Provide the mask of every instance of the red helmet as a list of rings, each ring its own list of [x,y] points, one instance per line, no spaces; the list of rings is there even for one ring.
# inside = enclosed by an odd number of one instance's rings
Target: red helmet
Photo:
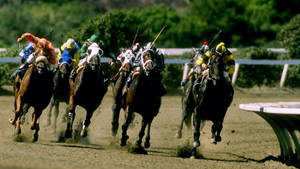
[[[207,45],[208,43],[209,42],[205,41],[204,40],[203,45]]]

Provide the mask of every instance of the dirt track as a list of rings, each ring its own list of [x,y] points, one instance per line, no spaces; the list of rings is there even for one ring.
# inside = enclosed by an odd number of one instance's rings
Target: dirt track
[[[184,129],[183,139],[174,139],[181,116],[181,109],[180,96],[175,94],[163,97],[163,101],[160,113],[154,120],[152,125],[151,146],[148,150],[148,155],[142,155],[129,153],[127,148],[120,148],[118,144],[120,136],[120,128],[118,133],[117,140],[113,140],[111,134],[111,107],[112,101],[111,92],[108,92],[101,105],[97,110],[92,118],[88,138],[80,141],[82,143],[58,143],[58,134],[54,134],[51,126],[49,127],[45,126],[48,107],[43,113],[41,117],[40,128],[41,126],[39,141],[36,143],[30,143],[31,135],[28,123],[32,109],[27,115],[27,122],[23,128],[23,142],[15,142],[13,136],[14,128],[8,123],[8,119],[12,117],[13,100],[13,96],[0,96],[0,168],[22,169],[27,168],[68,168],[72,169],[79,168],[126,168],[130,169],[137,168],[168,168],[172,169],[195,168],[216,168],[220,169],[235,168],[295,168],[293,167],[284,165],[275,159],[280,153],[280,149],[275,135],[270,126],[261,118],[256,114],[238,109],[239,103],[265,102],[288,101],[300,101],[300,90],[280,89],[252,89],[246,90],[236,89],[236,91],[233,103],[229,109],[226,116],[222,133],[222,142],[216,145],[209,144],[209,139],[211,123],[208,122],[204,129],[205,133],[201,135],[201,144],[199,151],[203,157],[202,159],[187,159],[176,157],[177,146],[182,146],[188,143],[192,144],[192,131]],[[133,125],[128,132],[130,137],[129,142],[133,144],[137,137],[140,126],[140,118],[137,114]],[[85,114],[81,108],[77,108],[77,115],[76,119],[77,125]],[[65,129],[65,124],[61,124],[61,113],[58,122],[61,131]],[[65,106],[63,103],[60,112],[63,112]],[[122,123],[123,119],[122,117],[119,122]]]

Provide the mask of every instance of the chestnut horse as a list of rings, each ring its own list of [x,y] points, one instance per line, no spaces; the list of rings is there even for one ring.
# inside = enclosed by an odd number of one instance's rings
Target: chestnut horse
[[[154,69],[153,65],[154,53],[152,50],[147,50],[142,54],[141,62],[140,71],[136,72],[130,85],[127,94],[123,103],[123,108],[125,111],[125,119],[122,128],[121,146],[125,146],[128,138],[127,131],[128,127],[132,120],[132,116],[135,111],[142,116],[142,123],[141,129],[139,133],[139,137],[135,144],[139,147],[141,147],[142,140],[145,133],[146,126],[148,126],[146,138],[144,145],[145,149],[150,147],[150,130],[152,121],[159,111],[161,103],[161,97],[156,89],[157,77],[160,77],[156,74],[160,72],[158,72]]]
[[[208,74],[198,85],[193,88],[193,93],[196,105],[194,114],[193,118],[194,126],[194,140],[192,154],[192,158],[195,158],[196,152],[196,148],[201,145],[199,139],[200,135],[200,131],[201,122],[208,120],[212,121],[213,123],[211,130],[212,135],[211,138],[211,143],[216,144],[221,141],[221,131],[223,127],[223,121],[228,108],[233,100],[233,89],[231,83],[227,81],[224,76],[224,62],[222,57],[218,55],[213,54],[210,59],[208,66]]]
[[[75,109],[77,105],[83,107],[86,111],[86,117],[84,122],[82,128],[80,135],[83,137],[87,137],[87,129],[90,124],[90,120],[94,112],[100,104],[107,90],[107,83],[104,83],[104,76],[100,66],[100,58],[103,53],[99,46],[97,48],[93,48],[91,52],[89,46],[88,50],[90,55],[83,59],[87,59],[90,56],[91,60],[86,62],[78,71],[78,75],[76,77],[74,81],[70,79],[69,81],[70,85],[70,96],[68,109],[67,126],[65,133],[65,137],[68,138],[72,137],[72,129],[73,123],[75,119]],[[77,71],[76,69],[72,71]]]
[[[59,106],[60,102],[63,102],[67,104],[69,103],[70,92],[69,79],[70,74],[71,70],[71,64],[70,64],[67,62],[63,62],[57,67],[53,80],[54,85],[53,88],[53,95],[50,103],[47,120],[47,125],[50,125],[51,123],[51,116],[53,107],[55,107],[54,118],[54,123],[53,121],[54,128],[55,133],[56,131],[56,123],[59,112]],[[66,117],[68,111],[66,107],[66,112],[64,116],[62,117]]]
[[[35,63],[31,64],[31,65],[26,71],[22,80],[18,74],[14,82],[15,106],[15,114],[14,118],[9,120],[11,124],[15,125],[17,135],[21,134],[20,121],[21,117],[25,110],[26,112],[31,105],[34,109],[34,113],[33,111],[32,118],[31,129],[35,131],[33,141],[34,142],[38,140],[39,122],[39,118],[42,113],[42,111],[46,108],[50,101],[52,94],[53,85],[52,80],[52,76],[53,78],[52,72],[48,70],[47,65],[47,58],[44,56],[38,56]]]

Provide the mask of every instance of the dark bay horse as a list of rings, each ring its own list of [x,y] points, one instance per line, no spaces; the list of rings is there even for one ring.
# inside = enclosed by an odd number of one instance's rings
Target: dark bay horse
[[[70,85],[70,96],[68,109],[67,126],[65,133],[65,137],[68,138],[72,137],[72,128],[75,117],[75,109],[77,105],[83,107],[86,111],[86,118],[83,124],[83,126],[80,134],[83,138],[87,136],[87,129],[90,124],[90,120],[94,112],[100,104],[107,90],[107,85],[104,81],[104,77],[100,65],[100,58],[103,53],[99,46],[95,48],[90,48],[93,44],[88,48],[88,55],[86,59],[90,56],[91,60],[86,62],[79,70],[74,82],[70,79],[69,81]],[[75,71],[77,70],[72,70]]]
[[[223,127],[223,121],[228,108],[233,100],[233,90],[230,82],[226,81],[224,74],[224,62],[222,57],[218,55],[213,54],[210,59],[208,66],[208,76],[204,77],[203,82],[201,81],[198,86],[193,88],[193,93],[196,105],[194,114],[193,118],[194,128],[194,140],[192,154],[192,158],[195,158],[196,152],[196,148],[201,145],[199,140],[200,134],[200,128],[201,122],[205,120],[209,120],[213,122],[211,130],[212,135],[211,138],[211,142],[215,144],[221,141],[221,131]]]
[[[118,56],[117,61],[118,59],[121,63],[121,66],[115,78],[117,78],[117,79],[113,85],[113,98],[112,113],[113,111],[112,120],[112,135],[115,136],[116,136],[118,130],[119,124],[119,118],[120,112],[122,105],[122,95],[123,89],[125,85],[127,79],[132,69],[132,61],[134,57],[134,55],[131,50],[128,50]]]
[[[57,68],[54,75],[53,80],[53,85],[54,83],[53,90],[53,95],[50,103],[48,115],[47,120],[47,125],[50,125],[51,123],[51,116],[53,107],[55,107],[54,117],[54,121],[53,123],[54,127],[54,131],[56,131],[56,123],[59,112],[59,106],[60,102],[63,102],[67,104],[69,103],[70,91],[69,78],[71,70],[72,67],[70,63],[66,62],[62,62]],[[68,111],[66,108],[66,114],[63,116],[66,117]]]
[[[121,146],[125,146],[128,139],[127,131],[128,127],[132,120],[132,116],[135,111],[142,116],[142,120],[141,129],[139,133],[139,137],[135,144],[139,147],[141,147],[142,140],[144,136],[146,127],[148,126],[147,131],[146,139],[144,145],[145,149],[150,147],[150,130],[152,121],[157,114],[158,114],[161,103],[161,97],[155,88],[157,81],[157,77],[155,69],[153,69],[153,60],[154,54],[152,50],[149,50],[144,52],[142,56],[141,61],[140,71],[135,73],[134,77],[130,85],[125,99],[123,103],[123,108],[125,111],[125,119],[122,128]]]
[[[44,56],[39,56],[36,60],[26,71],[21,81],[19,74],[16,78],[14,82],[15,106],[15,114],[14,118],[9,120],[11,124],[16,125],[16,133],[17,135],[21,134],[20,121],[21,117],[26,110],[31,106],[35,109],[32,115],[32,120],[31,129],[35,131],[33,140],[34,142],[38,140],[39,122],[39,118],[42,113],[42,111],[46,108],[50,101],[52,94],[53,85],[52,80],[52,76],[53,78],[52,72],[48,70],[47,65],[47,58]]]

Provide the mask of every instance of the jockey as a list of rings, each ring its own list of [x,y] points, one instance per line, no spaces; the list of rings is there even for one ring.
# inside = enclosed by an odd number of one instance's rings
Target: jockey
[[[80,50],[79,59],[81,59],[85,57],[84,55],[86,52],[89,46],[89,44],[96,42],[96,43],[100,42],[101,44],[102,45],[103,45],[103,41],[101,41],[99,35],[95,34],[94,33],[91,37],[84,42]]]
[[[158,74],[157,78],[158,82],[157,84],[159,95],[162,96],[166,94],[166,90],[163,85],[162,82],[162,73],[165,66],[164,61],[164,57],[162,53],[159,49],[156,48],[155,44],[152,44],[152,42],[150,42],[144,47],[144,51],[141,47],[139,50],[135,58],[135,63],[138,63],[137,67],[134,70],[129,76],[126,82],[126,90],[127,90],[129,86],[132,79],[132,75],[135,71],[139,71],[139,67],[140,61],[142,55],[145,51],[150,50],[154,53],[154,69],[157,73]]]
[[[85,58],[80,59],[79,64],[73,69],[71,73],[70,78],[71,79],[74,81],[76,77],[77,73],[77,68],[84,65],[86,63],[90,63],[91,60],[93,56],[97,55],[99,58],[99,62],[100,60],[100,58],[103,54],[103,52],[101,48],[100,47],[101,42],[95,43],[95,42],[91,44],[90,44],[87,49],[86,54],[85,52],[82,56]],[[108,79],[104,71],[102,69],[102,73],[104,77],[104,84],[107,85],[108,83]]]
[[[73,68],[74,67],[78,64],[79,60],[79,57],[80,49],[78,45],[74,40],[75,39],[69,38],[60,48],[60,50],[57,56],[59,63],[66,62],[70,64],[73,64]]]
[[[21,42],[24,40],[26,40],[33,43],[34,48],[34,52],[28,56],[28,57],[24,63],[23,65],[22,65],[12,74],[11,79],[15,79],[16,75],[20,73],[21,73],[21,75],[25,72],[30,64],[34,61],[35,57],[35,56],[40,54],[40,53],[42,49],[44,53],[43,53],[48,60],[49,62],[48,67],[50,71],[54,70],[54,69],[56,62],[55,50],[51,43],[47,39],[43,38],[39,38],[35,36],[30,33],[23,33],[20,38],[17,39],[17,42]]]
[[[203,61],[203,59],[207,59],[208,58],[206,56],[205,58],[205,53],[209,51],[209,46],[208,46],[206,41],[204,41],[202,47],[201,45],[200,49],[196,49],[195,52],[196,52],[195,56],[191,59],[191,62],[193,62],[193,69],[192,67],[188,74],[187,78],[185,79],[181,82],[181,86],[184,86],[190,78],[192,80],[192,84],[195,79],[193,77],[194,74],[197,73],[201,73],[203,69],[204,70],[207,68],[202,68],[197,64],[200,60]],[[205,61],[207,64],[207,60]]]
[[[32,42],[28,42],[30,43],[24,48],[23,48],[19,54],[19,55],[21,58],[21,63],[23,63],[28,59],[29,55],[33,53],[34,51],[34,44]]]
[[[235,63],[234,58],[232,54],[225,46],[224,42],[221,42],[216,46],[215,50],[216,54],[224,58],[225,69],[224,74],[225,79],[229,82],[231,82],[231,77],[234,71]],[[202,70],[206,70],[207,69],[207,65],[208,61],[212,54],[211,51],[207,51],[203,56],[204,56],[203,58],[199,58],[196,62],[197,65],[200,66],[201,66]]]

